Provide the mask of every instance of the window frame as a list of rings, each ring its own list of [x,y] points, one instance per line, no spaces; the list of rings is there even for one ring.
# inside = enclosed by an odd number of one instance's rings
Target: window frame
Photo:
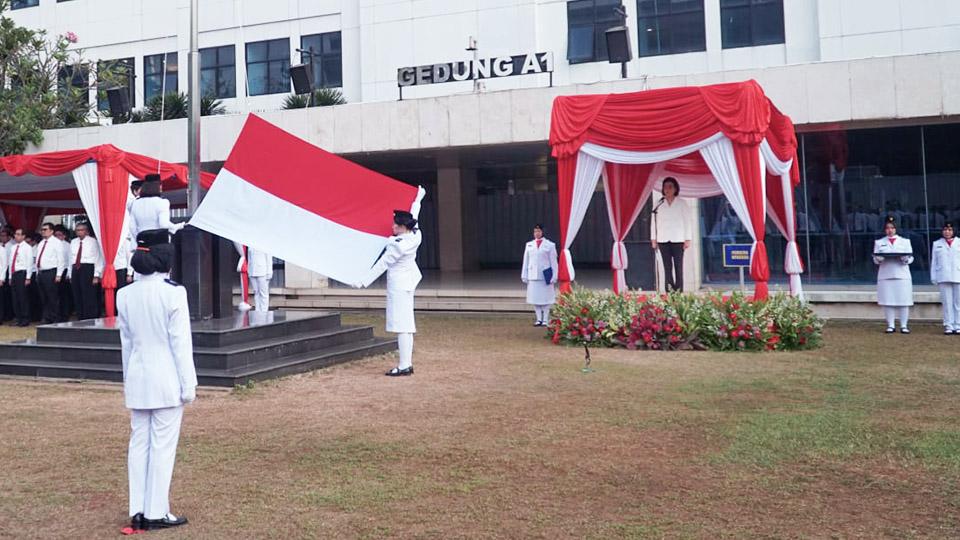
[[[699,0],[699,8],[687,9],[676,11],[672,9],[663,13],[658,12],[660,0],[652,0],[656,11],[654,14],[644,15],[641,6],[642,2],[651,0],[637,0],[637,11],[638,17],[637,34],[638,57],[643,58],[679,54],[686,54],[706,51],[706,25],[704,0]],[[658,51],[653,53],[644,50],[643,41],[646,31],[644,22],[648,20],[653,21],[658,35],[661,33],[661,28],[665,26],[660,24],[661,21],[679,19],[697,14],[701,15],[699,27],[701,31],[700,35],[701,41],[694,48],[675,50],[665,50],[661,45]]]
[[[22,9],[26,9],[39,6],[39,0],[11,0],[9,9],[12,11]],[[24,2],[35,2],[33,3],[28,3],[24,5],[17,5],[17,1]]]
[[[336,31],[305,35],[301,36],[300,41],[300,49],[305,52],[310,48],[305,44],[305,40],[315,38],[319,41],[320,47],[320,52],[314,50],[312,57],[309,53],[301,52],[300,57],[301,63],[310,63],[313,72],[314,84],[314,89],[327,88],[343,88],[343,49],[342,32],[338,30]],[[335,62],[338,64],[338,70],[340,75],[339,80],[334,84],[327,80],[326,72],[323,70],[323,66],[329,62]],[[329,52],[325,50],[324,44],[326,41],[323,37],[334,35],[335,33],[340,44],[337,52]]]
[[[203,97],[209,97],[215,99],[233,99],[237,97],[236,45],[229,44],[199,49],[201,84],[202,85],[204,71],[213,72],[214,84],[214,91],[212,95],[203,94]],[[227,79],[223,72],[231,67],[233,71],[230,89],[232,89],[231,95],[220,95],[219,90],[222,82]],[[202,60],[204,51],[214,51],[215,63],[211,66],[205,66]],[[221,53],[226,49],[230,49],[231,53],[231,63],[221,63]]]
[[[135,57],[128,57],[106,60],[99,60],[96,65],[97,71],[97,76],[95,88],[96,90],[97,112],[109,112],[109,101],[106,92],[107,88],[100,88],[99,74],[101,67],[106,64],[125,64],[129,66],[128,76],[126,87],[128,91],[128,97],[129,105],[131,110],[136,107],[136,80]]]
[[[247,77],[247,95],[254,96],[291,93],[291,86],[289,72],[291,55],[289,37],[278,38],[245,43],[245,62]],[[251,66],[264,64],[266,68],[266,87],[264,92],[254,93],[251,88],[250,81]],[[250,47],[262,44],[266,45],[265,60],[250,61]],[[272,86],[270,75],[279,66],[281,76],[286,75],[286,80],[282,90],[279,82],[276,86]],[[271,58],[271,52],[275,50],[270,46],[281,42],[285,44],[285,57]]]
[[[785,44],[785,17],[783,0],[739,0],[743,5],[730,5],[724,6],[725,3],[731,4],[731,0],[720,0],[721,46],[723,50],[752,47]],[[755,38],[758,20],[756,15],[758,6],[763,6],[769,4],[775,4],[779,6],[779,37],[774,40],[757,42]],[[728,45],[724,22],[725,14],[730,12],[746,12],[749,23],[747,27],[749,38],[747,43],[741,44]]]
[[[615,12],[616,4],[623,8],[622,0],[611,0],[609,5],[597,5],[598,1],[604,2],[608,0],[571,0],[566,2],[567,10],[567,51],[566,56],[568,63],[572,65],[597,62],[608,62],[609,55],[606,49],[605,36],[605,31],[609,29],[623,24],[621,18]],[[592,54],[588,57],[571,57],[572,29],[592,28]],[[579,2],[591,2],[592,19],[590,23],[579,21],[571,22],[571,10],[573,5]],[[610,13],[601,16],[601,10],[609,9]]]
[[[171,75],[174,79],[174,84],[172,88],[168,83],[166,86],[166,93],[179,93],[179,60],[177,51],[162,53],[143,56],[144,85],[143,92],[145,103],[154,97],[163,93],[162,88],[164,88],[164,80]],[[148,59],[152,59],[161,57],[161,70],[156,72],[152,72],[148,70]],[[160,78],[160,84],[156,86],[160,93],[153,95],[148,95],[148,90],[150,87],[150,81],[155,78]],[[173,64],[176,68],[172,71],[169,69],[171,64],[171,56],[173,59]]]

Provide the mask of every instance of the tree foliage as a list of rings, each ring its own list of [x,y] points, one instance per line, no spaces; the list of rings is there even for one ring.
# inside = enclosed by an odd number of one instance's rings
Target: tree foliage
[[[162,96],[154,96],[148,100],[143,108],[131,111],[130,115],[113,118],[113,124],[147,122],[183,118],[187,118],[190,105],[188,96],[184,93],[170,92]],[[209,96],[205,96],[201,98],[201,116],[205,116],[226,114],[227,110],[221,100]]]
[[[9,7],[9,0],[0,0],[0,155],[21,154],[29,144],[40,144],[45,129],[88,125],[92,106],[89,101],[89,67],[83,60],[81,50],[69,48],[77,41],[76,35],[69,33],[53,37],[42,30],[34,30],[17,26],[12,19],[4,15]],[[100,74],[100,81],[112,79],[112,73]]]
[[[326,106],[341,105],[347,103],[340,90],[333,88],[323,88],[313,91],[314,102],[312,106]],[[293,94],[285,98],[282,108],[286,110],[305,108],[310,107],[310,94],[301,95]]]

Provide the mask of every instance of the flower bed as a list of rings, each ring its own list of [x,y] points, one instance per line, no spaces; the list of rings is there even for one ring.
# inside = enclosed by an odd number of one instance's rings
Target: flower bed
[[[559,297],[548,330],[548,337],[556,344],[582,345],[657,350],[697,349],[702,350],[795,350],[818,347],[822,339],[823,321],[815,315],[808,305],[788,295],[775,293],[763,301],[754,301],[739,293],[728,295],[714,294],[702,295],[682,294],[656,295],[634,292],[618,295],[611,292],[577,288]]]

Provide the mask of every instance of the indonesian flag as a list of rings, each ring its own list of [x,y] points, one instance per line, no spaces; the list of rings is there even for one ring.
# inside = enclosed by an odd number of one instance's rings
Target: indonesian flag
[[[408,209],[417,218],[424,190],[381,175],[312,145],[253,115],[249,116],[225,164],[191,220],[191,225],[258,250],[339,281],[350,283],[365,275],[381,254],[390,236],[394,209]]]

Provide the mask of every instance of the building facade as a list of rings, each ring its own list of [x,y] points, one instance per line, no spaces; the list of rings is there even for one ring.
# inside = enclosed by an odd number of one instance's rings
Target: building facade
[[[428,239],[420,255],[424,267],[453,272],[519,267],[522,247],[534,223],[541,222],[555,235],[558,227],[555,167],[547,143],[551,102],[556,95],[617,92],[756,79],[779,108],[792,117],[798,128],[802,177],[797,193],[800,240],[810,285],[871,283],[876,273],[868,253],[886,215],[894,214],[915,245],[930,245],[945,219],[960,220],[960,1],[945,0],[200,0],[202,91],[222,100],[231,114],[203,119],[202,160],[213,171],[225,160],[247,112],[254,112],[308,141],[401,180],[426,186],[428,193],[421,220]],[[119,61],[129,66],[131,101],[136,108],[165,90],[187,91],[188,0],[15,0],[10,15],[19,23],[58,34],[74,31],[90,65],[85,73],[95,86],[97,64]],[[186,162],[185,120],[111,126],[106,119],[99,126],[46,132],[40,151],[62,150],[108,143],[171,161]],[[720,264],[721,244],[749,239],[725,201],[719,197],[695,203],[698,232],[686,282],[721,285],[737,278]],[[578,267],[608,266],[611,242],[602,193],[598,193],[572,251]],[[289,66],[311,62],[315,86],[341,89],[348,105],[282,111],[291,90]],[[633,55],[623,79],[620,64],[609,63],[603,31],[625,23]],[[515,73],[537,52],[524,75],[457,81],[456,71],[473,58],[494,75]],[[643,214],[629,237],[632,260],[646,264],[649,214]],[[783,240],[772,226],[767,229],[774,281],[782,278]],[[928,282],[929,258],[919,249],[914,267],[917,283]],[[490,60],[518,56],[514,62]]]

